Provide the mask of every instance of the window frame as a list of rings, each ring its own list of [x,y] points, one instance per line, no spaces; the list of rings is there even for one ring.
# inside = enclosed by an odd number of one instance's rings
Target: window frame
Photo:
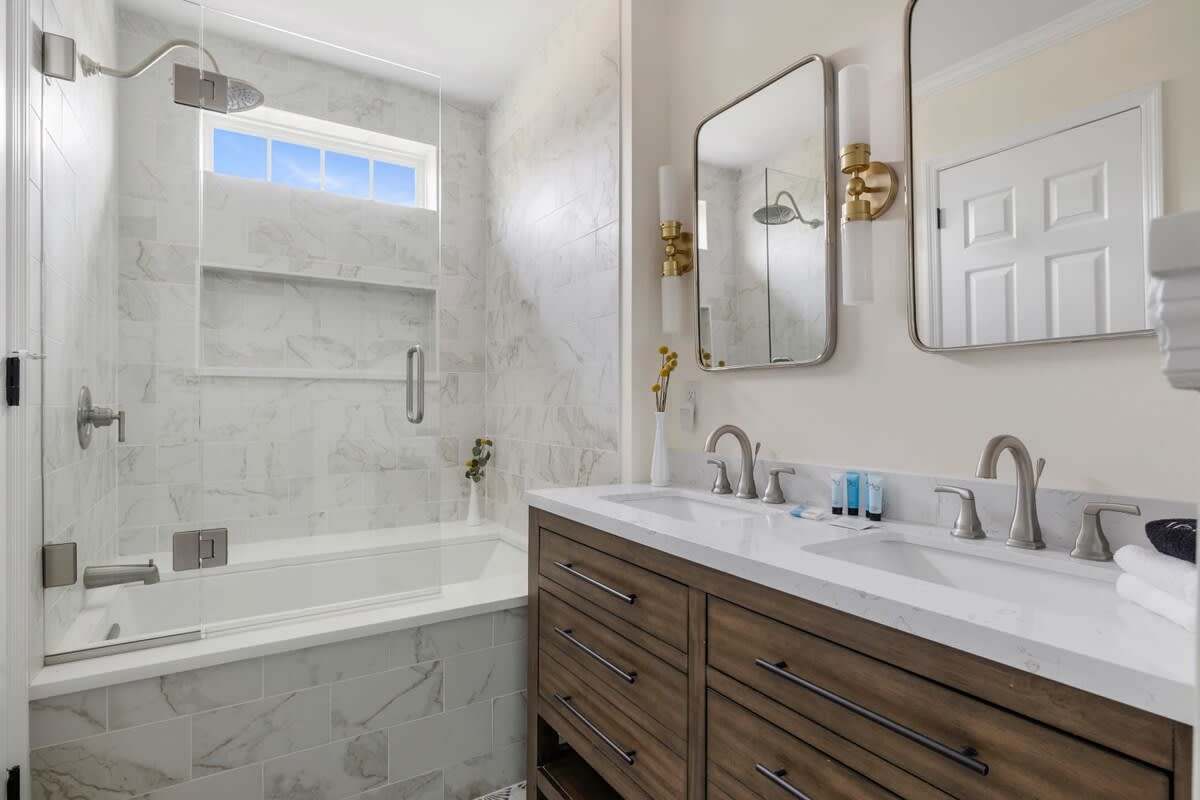
[[[272,183],[273,140],[277,140],[318,150],[320,154],[321,188],[300,190],[325,192],[325,155],[329,151],[366,159],[368,163],[368,198],[329,192],[329,194],[391,205],[401,204],[375,200],[375,162],[380,161],[414,169],[414,201],[412,207],[437,211],[438,191],[437,146],[271,108],[260,107],[251,111],[228,115],[204,114],[202,135],[205,172],[213,172],[213,134],[218,129],[265,139],[267,144],[265,183]],[[288,184],[278,184],[298,189]]]

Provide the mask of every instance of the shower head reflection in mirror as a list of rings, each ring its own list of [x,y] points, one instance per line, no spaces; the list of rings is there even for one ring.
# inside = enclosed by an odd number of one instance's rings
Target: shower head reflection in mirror
[[[768,225],[779,225],[797,221],[814,229],[818,228],[824,223],[819,219],[805,219],[799,209],[794,196],[789,192],[784,190],[779,192],[773,203],[758,209],[753,214],[754,219],[761,224]],[[791,205],[783,205],[779,201],[786,197]]]

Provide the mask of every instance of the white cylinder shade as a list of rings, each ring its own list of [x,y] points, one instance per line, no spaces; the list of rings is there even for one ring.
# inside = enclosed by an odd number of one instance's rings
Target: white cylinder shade
[[[658,176],[659,186],[659,222],[674,221],[683,221],[680,212],[677,171],[670,165],[664,165],[659,168]]]
[[[841,223],[842,303],[846,305],[859,305],[872,303],[874,299],[873,286],[873,225],[869,222],[862,221],[858,222]]]
[[[838,74],[838,101],[839,139],[841,148],[852,144],[870,143],[870,109],[869,68],[863,64],[855,64],[841,69]]]
[[[686,278],[682,276],[662,277],[662,329],[664,334],[673,335],[682,333],[684,329],[686,316],[685,289]]]

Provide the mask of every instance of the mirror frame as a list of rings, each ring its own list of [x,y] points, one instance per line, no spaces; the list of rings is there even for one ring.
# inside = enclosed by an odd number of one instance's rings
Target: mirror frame
[[[1068,337],[1033,339],[982,345],[965,345],[949,347],[931,347],[922,341],[917,326],[917,303],[915,273],[917,269],[914,202],[913,123],[912,40],[914,10],[921,0],[908,0],[905,16],[903,73],[904,77],[905,145],[905,177],[903,191],[905,211],[908,258],[907,262],[908,324],[910,340],[917,349],[927,353],[939,354],[991,350],[1036,345],[1059,344],[1152,336],[1156,333],[1152,328],[1141,330]]]
[[[701,260],[698,247],[694,250],[695,329],[695,359],[701,370],[707,372],[722,372],[757,369],[770,369],[817,366],[831,359],[836,348],[838,336],[838,273],[837,232],[840,228],[840,210],[836,203],[837,182],[835,125],[837,117],[833,74],[830,62],[820,54],[811,54],[794,63],[706,116],[696,127],[693,139],[693,189],[691,215],[693,230],[698,230],[699,172],[699,140],[701,131],[705,124],[762,90],[808,64],[815,63],[821,66],[823,83],[825,166],[826,191],[824,200],[825,226],[827,334],[825,349],[813,360],[719,366],[705,366],[700,343],[700,278]]]

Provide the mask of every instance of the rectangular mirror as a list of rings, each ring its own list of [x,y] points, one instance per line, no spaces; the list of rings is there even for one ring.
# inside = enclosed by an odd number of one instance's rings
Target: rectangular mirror
[[[829,64],[819,56],[809,56],[706,118],[697,128],[695,139],[696,258],[699,361],[704,369],[816,365],[831,357],[836,343],[836,268],[832,232],[837,230],[833,194],[836,185],[833,158],[833,88]]]
[[[1185,138],[1184,93],[1195,95],[1200,50],[1194,40],[1194,0],[910,0],[906,41],[909,143],[908,170],[911,282],[910,328],[915,344],[925,350],[945,350],[1121,336],[1147,332],[1147,237],[1149,220],[1164,213],[1164,188],[1169,198],[1179,173],[1164,175],[1163,139],[1180,149],[1172,163],[1182,165]]]

